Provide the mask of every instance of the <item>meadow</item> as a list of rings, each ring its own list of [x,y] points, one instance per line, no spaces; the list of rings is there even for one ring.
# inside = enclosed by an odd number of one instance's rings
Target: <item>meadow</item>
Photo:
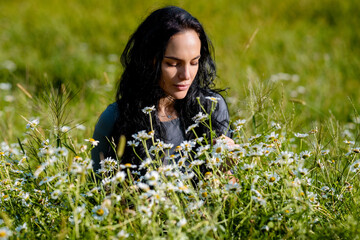
[[[356,27],[360,19],[360,3],[354,0],[286,1],[275,0],[235,1],[225,0],[203,1],[141,1],[135,0],[75,1],[13,0],[0,3],[0,239],[74,239],[78,238],[101,239],[305,239],[313,238],[354,239],[359,235],[359,161],[360,87],[360,30]],[[176,5],[186,9],[200,20],[213,43],[218,73],[216,87],[229,89],[223,95],[227,101],[231,115],[234,141],[238,144],[235,148],[229,148],[219,140],[215,145],[198,139],[183,143],[179,151],[182,161],[162,167],[161,156],[168,149],[149,134],[140,134],[129,144],[141,144],[151,140],[155,143],[142,167],[124,165],[116,161],[104,161],[100,174],[91,169],[90,151],[97,143],[91,138],[94,126],[101,112],[114,101],[115,87],[122,70],[119,58],[128,38],[138,25],[152,10],[166,5]],[[236,183],[231,183],[218,166],[231,159]],[[139,168],[147,168],[148,172],[140,182],[124,177],[136,173]],[[212,170],[203,175],[198,172],[203,164]]]

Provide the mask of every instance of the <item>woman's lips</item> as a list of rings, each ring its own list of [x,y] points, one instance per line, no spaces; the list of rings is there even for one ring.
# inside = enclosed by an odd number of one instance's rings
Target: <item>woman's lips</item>
[[[188,89],[190,85],[188,84],[176,84],[175,86],[178,90],[183,91]]]

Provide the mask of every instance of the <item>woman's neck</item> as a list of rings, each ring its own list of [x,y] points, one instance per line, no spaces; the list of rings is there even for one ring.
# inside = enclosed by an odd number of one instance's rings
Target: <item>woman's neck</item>
[[[176,111],[174,106],[175,104],[175,100],[173,97],[169,96],[163,98],[161,98],[159,102],[158,109],[158,116],[160,121],[167,121],[172,120],[178,117],[178,115]]]

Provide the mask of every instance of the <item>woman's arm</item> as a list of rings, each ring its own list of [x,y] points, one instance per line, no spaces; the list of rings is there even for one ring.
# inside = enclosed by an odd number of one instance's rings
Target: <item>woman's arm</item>
[[[109,141],[112,135],[113,130],[116,120],[119,116],[117,103],[112,103],[114,104],[109,105],[99,118],[94,130],[93,137],[96,140],[100,143],[92,149],[91,154],[92,159],[94,162],[93,166],[94,172],[100,168],[100,161],[108,157],[116,158],[115,152],[113,150]]]

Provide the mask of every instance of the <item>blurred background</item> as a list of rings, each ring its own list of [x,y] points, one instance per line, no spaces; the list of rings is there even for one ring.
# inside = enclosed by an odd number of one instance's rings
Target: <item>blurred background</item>
[[[340,123],[360,124],[358,116],[360,97],[360,30],[358,26],[360,19],[360,0],[337,0],[253,0],[213,0],[158,1],[126,0],[52,0],[9,1],[0,0],[0,140],[12,141],[24,133],[26,122],[23,117],[29,120],[39,118],[41,123],[51,125],[51,110],[65,111],[60,125],[76,126],[81,123],[85,128],[81,134],[90,138],[97,119],[106,106],[114,101],[115,85],[122,71],[119,58],[129,37],[144,18],[155,9],[168,5],[177,5],[189,11],[202,23],[214,45],[218,72],[217,87],[229,89],[224,96],[228,103],[232,118],[250,118],[267,110],[278,121],[286,124],[290,123],[293,130],[301,131],[328,118],[336,119]],[[56,91],[72,98],[70,102],[54,97]]]

